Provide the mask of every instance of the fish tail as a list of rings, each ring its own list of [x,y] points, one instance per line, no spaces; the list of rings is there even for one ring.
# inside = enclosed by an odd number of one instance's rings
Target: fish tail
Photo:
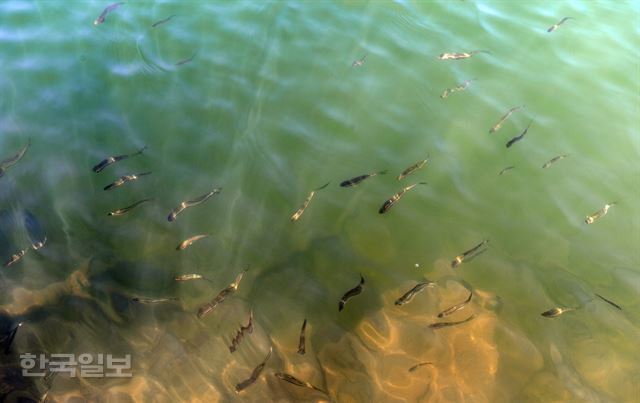
[[[387,173],[388,171],[389,170],[385,170],[377,172],[377,175],[382,175]]]

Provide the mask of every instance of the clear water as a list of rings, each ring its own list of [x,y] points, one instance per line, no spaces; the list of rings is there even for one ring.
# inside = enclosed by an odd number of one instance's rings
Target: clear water
[[[254,401],[425,402],[433,401],[522,402],[575,401],[625,402],[640,401],[640,274],[639,7],[637,2],[498,1],[396,2],[127,2],[95,27],[92,23],[108,3],[5,0],[0,5],[0,158],[11,157],[31,139],[26,156],[0,178],[0,253],[3,261],[30,244],[20,215],[28,209],[46,231],[47,245],[0,272],[0,331],[24,321],[9,354],[0,356],[0,400],[39,399],[45,390],[41,379],[19,377],[19,353],[132,354],[132,379],[54,377],[50,401],[169,402]],[[470,305],[449,317],[453,322],[477,314],[469,323],[436,330],[427,327],[440,311],[467,298],[465,287],[475,291]],[[195,312],[249,266],[237,292],[201,321]],[[165,217],[182,201],[201,196],[216,185],[224,189],[206,203],[186,210],[171,224]],[[256,383],[237,396],[233,390],[263,359],[271,345],[275,351]],[[394,300],[425,277],[437,283],[405,306],[394,306]],[[450,260],[487,237],[488,251],[454,270]],[[90,169],[106,156],[130,153],[147,144],[144,155],[119,162],[97,174]],[[255,329],[231,355],[227,346],[252,309]],[[382,202],[406,185],[421,181],[429,182],[408,192],[386,215],[377,214]],[[329,396],[280,381],[272,374],[282,370],[328,391]],[[338,300],[363,274],[366,289],[338,313]],[[101,189],[120,175],[152,171],[150,175],[108,192]],[[331,185],[317,193],[299,222],[289,221],[311,190],[329,181]],[[341,180],[380,170],[389,170],[353,188],[339,188]],[[106,213],[144,198],[155,199],[122,217],[108,217]],[[132,297],[179,297],[180,301],[154,305],[131,304]],[[591,226],[584,223],[585,217],[613,200],[619,203]],[[400,183],[398,173],[428,155],[429,164]],[[490,50],[462,60],[438,60],[439,53]],[[307,355],[296,355],[300,326],[307,317]],[[201,232],[213,235],[178,253],[176,244]],[[582,306],[552,319],[539,315],[554,306]],[[494,135],[488,131],[508,109],[523,104]],[[197,272],[213,280],[177,283],[174,276]],[[441,100],[442,91],[474,78],[468,88]],[[525,138],[508,149],[504,145],[534,119]],[[544,170],[541,165],[560,153],[570,156]],[[566,15],[574,17],[549,34],[546,29]],[[596,292],[618,303],[622,311],[594,297]],[[433,362],[410,373],[408,367],[423,361]],[[151,24],[175,14],[171,20],[152,29]],[[366,54],[363,66],[351,66]]]

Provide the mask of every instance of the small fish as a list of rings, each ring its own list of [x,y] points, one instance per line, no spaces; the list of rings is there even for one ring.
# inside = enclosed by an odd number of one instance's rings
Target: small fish
[[[498,121],[489,131],[489,133],[493,133],[499,130],[507,119],[514,113],[519,110],[525,107],[526,106],[522,105],[520,106],[514,107],[509,110],[506,114],[501,117]]]
[[[410,302],[416,294],[417,294],[427,287],[432,287],[436,284],[430,281],[426,281],[424,282],[420,282],[415,286],[395,301],[395,306],[400,306]]]
[[[487,239],[485,240],[484,240],[480,243],[472,248],[455,257],[451,264],[451,267],[454,268],[458,267],[465,259],[469,258],[477,253],[481,253],[485,250],[477,252],[484,245],[490,241]]]
[[[547,32],[550,33],[554,31],[561,25],[565,22],[570,19],[575,19],[572,17],[564,17],[557,23],[553,25],[547,29]]]
[[[419,363],[413,366],[408,369],[409,372],[413,372],[419,368],[423,366],[429,365],[433,365],[433,363],[431,362],[421,362],[423,363]]]
[[[119,178],[110,184],[104,187],[104,191],[109,190],[119,187],[128,182],[136,180],[143,176],[151,174],[151,172],[145,172],[143,173],[127,175],[124,175]]]
[[[106,7],[96,20],[92,23],[96,26],[104,22],[107,15],[108,14],[116,9],[120,6],[126,4],[123,2],[117,2],[119,3],[114,3]]]
[[[600,295],[596,293],[595,295],[604,301],[608,303],[616,308],[620,310],[622,310],[622,307],[619,305],[608,299],[607,299]]]
[[[244,336],[245,330],[250,335],[253,331],[253,321],[252,323],[253,318],[252,311],[250,311],[249,321],[246,327],[241,325],[239,330],[237,331],[236,335],[232,340],[232,345],[228,347],[231,353],[236,351],[238,346],[242,340]]]
[[[40,223],[34,215],[30,211],[26,210],[24,212],[24,224],[33,249],[38,250],[45,246],[47,238],[42,227]]]
[[[149,298],[139,297],[135,297],[130,300],[135,303],[150,304],[154,304],[172,301],[177,301],[180,299],[176,297],[160,298]]]
[[[506,148],[508,148],[512,146],[515,143],[519,141],[525,136],[528,131],[529,127],[530,127],[533,120],[530,121],[530,122],[523,132],[519,135],[514,137],[506,143]]]
[[[361,274],[361,279],[359,284],[355,287],[346,292],[342,297],[339,302],[339,311],[342,311],[344,308],[346,303],[349,299],[362,293],[364,284],[365,284],[365,280],[363,276]]]
[[[542,313],[541,315],[545,317],[553,318],[559,316],[564,313],[577,310],[580,307],[556,307]]]
[[[237,384],[235,388],[236,393],[239,393],[254,383],[259,377],[264,368],[272,353],[272,346],[269,351],[263,362],[258,365],[253,371],[249,378]]]
[[[153,199],[145,199],[138,201],[129,206],[115,210],[106,214],[109,216],[119,216],[123,215],[127,213],[139,205],[143,203],[151,201]]]
[[[557,162],[569,156],[569,154],[562,154],[564,155],[560,155],[553,158],[547,162],[542,166],[543,169],[547,168]]]
[[[237,276],[233,283],[232,283],[224,289],[219,292],[218,294],[211,302],[207,303],[200,307],[197,313],[198,318],[201,319],[208,315],[221,303],[229,296],[236,292],[241,281],[243,277],[247,270],[245,269]]]
[[[490,54],[492,52],[485,50],[476,50],[474,51],[469,52],[451,53],[442,53],[437,57],[441,60],[453,60],[469,58],[479,53],[486,53]]]
[[[5,268],[10,266],[14,264],[24,257],[28,249],[24,249],[19,251],[11,256],[11,257],[4,265]]]
[[[141,154],[147,149],[146,145],[134,153],[123,155],[115,156],[111,156],[103,160],[92,168],[93,172],[98,173],[105,169],[107,167],[118,161],[130,158]]]
[[[366,179],[374,176],[379,175],[385,174],[388,172],[385,170],[383,171],[361,175],[342,182],[340,184],[341,187],[350,187],[358,185],[360,183]]]
[[[188,274],[177,276],[173,279],[176,281],[186,281],[202,279],[211,282],[213,281],[206,278],[199,274],[193,274]]]
[[[181,202],[179,206],[172,210],[168,217],[168,221],[172,222],[176,219],[177,215],[187,208],[196,206],[204,202],[214,195],[221,192],[222,188],[215,188],[211,191],[193,200],[189,201],[185,201]]]
[[[152,28],[154,28],[159,25],[163,24],[169,21],[177,15],[172,15],[164,19],[158,21],[152,24]]]
[[[328,186],[330,182],[327,182],[326,184],[322,186],[311,191],[307,198],[305,200],[300,208],[295,212],[291,218],[291,221],[297,221],[302,215],[317,191],[323,189]]]
[[[368,53],[367,53],[361,58],[356,60],[352,63],[352,67],[359,67],[363,66],[368,55]]]
[[[474,293],[470,292],[469,297],[464,301],[451,307],[446,309],[438,314],[437,317],[440,318],[450,315],[455,312],[456,312],[461,309],[467,304],[471,301],[473,294]]]
[[[23,324],[23,322],[20,322],[4,336],[0,339],[0,346],[4,345],[4,355],[8,355],[10,351],[10,348],[16,336],[18,330]]]
[[[28,140],[27,144],[15,155],[4,160],[0,162],[0,177],[2,177],[7,170],[21,160],[31,144],[31,140]]]
[[[197,235],[189,238],[180,243],[176,248],[177,251],[183,250],[190,246],[195,242],[204,238],[206,238],[210,236],[209,234],[200,234],[202,235]]]
[[[418,185],[427,185],[427,182],[419,182],[406,187],[401,190],[385,201],[379,210],[379,214],[383,214],[389,211],[404,195],[404,194]]]
[[[472,314],[472,315],[465,319],[460,321],[454,322],[443,322],[433,323],[428,326],[430,328],[435,329],[439,329],[444,327],[453,326],[461,324],[468,322],[472,320],[476,317],[476,314]]]
[[[425,165],[426,165],[429,159],[429,155],[427,155],[427,159],[417,162],[404,170],[398,177],[399,178],[396,179],[401,180],[418,170],[420,169]]]
[[[510,170],[515,168],[515,166],[509,166],[503,169],[499,172],[499,175],[503,175],[506,172]]]
[[[184,59],[175,63],[175,66],[180,66],[190,62],[195,58],[198,53],[197,50],[192,56],[186,59]]]
[[[613,206],[617,204],[617,202],[611,202],[607,204],[606,203],[604,207],[603,208],[592,214],[586,217],[585,222],[587,224],[591,224],[595,222],[598,219],[602,217],[607,214],[608,210]]]
[[[289,374],[281,372],[278,372],[273,375],[284,381],[288,382],[297,386],[309,388],[320,392],[325,394],[329,394],[324,390],[319,388],[313,385],[308,382],[300,380],[293,376]]]
[[[455,92],[464,91],[470,84],[472,82],[476,80],[476,78],[472,79],[470,79],[465,81],[461,84],[453,88],[449,88],[445,89],[443,93],[441,94],[441,98],[444,99],[446,98],[451,94]]]
[[[299,338],[299,346],[297,352],[298,354],[303,355],[304,355],[306,351],[305,342],[305,334],[307,322],[307,319],[305,318],[302,325]]]

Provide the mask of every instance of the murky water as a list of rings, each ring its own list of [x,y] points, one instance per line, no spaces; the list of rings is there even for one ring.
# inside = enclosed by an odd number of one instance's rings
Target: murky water
[[[22,249],[26,256],[0,271],[0,334],[22,323],[7,355],[0,352],[0,401],[37,401],[47,392],[47,401],[172,402],[250,401],[425,402],[578,401],[631,402],[640,400],[640,248],[639,33],[640,9],[637,3],[460,1],[436,2],[128,2],[106,15],[104,24],[92,25],[108,2],[5,1],[0,6],[0,159],[10,158],[31,141],[24,157],[0,176],[0,259],[5,262]],[[19,354],[131,354],[131,378],[54,377],[48,389],[43,379],[21,376]],[[236,290],[202,320],[195,313],[248,268]],[[183,201],[194,199],[220,186],[223,191],[168,222],[167,215]],[[487,250],[452,270],[452,259],[487,238]],[[271,346],[274,351],[255,383],[236,395],[235,388],[263,361]],[[146,144],[146,151],[94,173],[92,167],[108,156],[134,153]],[[377,213],[385,199],[416,182],[428,182],[407,192],[385,215]],[[393,302],[425,278],[435,282],[401,307]],[[365,279],[364,290],[338,311],[340,297],[358,284],[361,274]],[[253,332],[245,334],[233,354],[228,346],[253,312]],[[122,175],[152,172],[109,192],[102,189]],[[317,191],[298,222],[289,220],[312,190],[330,181],[329,187]],[[325,391],[296,386],[276,378],[276,372],[286,372]],[[460,60],[438,60],[440,53],[488,50]],[[400,182],[396,178],[405,168],[428,157],[428,164]],[[474,298],[460,310],[440,320],[436,314],[465,300],[471,290]],[[345,179],[385,170],[352,188],[338,186]],[[594,224],[586,225],[584,219],[610,202],[618,202]],[[145,198],[152,199],[120,217],[106,214]],[[555,318],[542,317],[541,312],[556,307],[581,307]],[[178,252],[177,244],[198,233],[211,235]],[[297,354],[300,328],[306,317],[306,355]],[[521,105],[494,134],[488,131],[509,109]],[[179,298],[152,305],[131,302],[133,298]],[[210,280],[174,281],[175,276],[197,272]],[[471,318],[467,323],[435,329],[428,325]],[[504,145],[532,122],[526,136],[508,148]],[[440,98],[443,91],[473,79],[464,89]],[[572,17],[550,34],[546,29],[567,15]],[[542,164],[564,153],[569,156],[544,169]],[[623,307],[622,311],[595,296],[595,292]],[[46,236],[44,247],[35,250],[30,245]]]

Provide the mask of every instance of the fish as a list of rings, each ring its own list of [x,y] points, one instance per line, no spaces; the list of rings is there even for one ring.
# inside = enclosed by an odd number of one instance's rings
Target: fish
[[[525,107],[526,106],[522,105],[520,106],[514,107],[509,110],[506,114],[501,117],[498,121],[489,131],[489,133],[493,133],[499,130],[507,119],[514,113],[519,110]]]
[[[143,203],[151,201],[153,199],[145,199],[138,201],[129,206],[115,210],[106,214],[109,216],[119,216],[123,215],[127,213],[139,205]]]
[[[555,157],[554,157],[543,165],[542,167],[543,169],[547,168],[557,162],[569,156],[569,154],[562,154],[564,155],[559,155]]]
[[[195,58],[198,53],[197,50],[192,56],[186,59],[181,60],[176,63],[175,62],[175,66],[180,66],[190,62]]]
[[[281,372],[278,372],[273,375],[284,381],[288,382],[297,386],[309,388],[320,392],[328,395],[328,392],[313,385],[308,382],[300,380],[297,378],[289,374]]]
[[[505,168],[500,171],[498,175],[502,175],[506,172],[510,170],[515,168],[515,166],[509,166]]]
[[[188,274],[176,276],[174,279],[176,281],[186,281],[202,279],[211,282],[213,281],[206,278],[199,274],[193,274]]]
[[[178,297],[158,298],[149,298],[139,297],[135,297],[131,299],[131,302],[137,303],[150,304],[154,304],[172,301],[178,301],[179,299]]]
[[[622,310],[622,308],[621,306],[606,298],[596,293],[595,295],[604,301],[608,303],[616,308],[620,310]]]
[[[476,317],[476,314],[472,314],[472,315],[465,319],[460,321],[452,322],[439,322],[430,324],[428,327],[434,329],[439,329],[445,327],[453,326],[461,324],[463,324],[472,320]]]
[[[431,362],[421,362],[423,363],[419,363],[413,366],[408,369],[409,372],[413,372],[419,368],[426,365],[433,365],[433,363]]]
[[[368,55],[368,53],[367,53],[361,58],[356,60],[352,63],[352,67],[359,67],[363,66]]]
[[[427,287],[432,287],[436,284],[428,280],[423,282],[420,282],[415,286],[395,301],[395,306],[400,306],[410,302],[416,294],[417,294]]]
[[[196,206],[204,202],[214,195],[220,192],[223,188],[214,188],[213,190],[193,200],[189,201],[184,201],[180,203],[180,205],[170,212],[168,217],[168,221],[172,222],[176,219],[177,215],[187,208]]]
[[[21,160],[31,144],[30,138],[27,143],[18,153],[13,156],[6,159],[0,162],[0,177],[4,176],[5,173],[8,169],[16,164]]]
[[[598,219],[602,217],[607,214],[608,210],[613,206],[617,204],[617,202],[611,202],[607,204],[606,203],[604,207],[603,208],[592,214],[586,217],[585,222],[587,224],[591,224],[595,222]]]
[[[339,302],[339,311],[342,311],[344,308],[346,303],[349,299],[362,293],[364,284],[365,284],[365,280],[363,276],[361,274],[361,279],[359,284],[355,287],[346,292],[342,297]]]
[[[138,174],[124,175],[119,178],[110,184],[104,187],[105,191],[113,189],[119,187],[128,182],[136,180],[143,176],[151,174],[151,172],[144,172]]]
[[[464,260],[471,257],[471,255],[475,255],[477,253],[481,253],[485,250],[478,252],[478,248],[479,249],[484,245],[490,241],[486,239],[485,239],[477,245],[470,249],[455,257],[451,264],[451,267],[454,268],[458,267]]]
[[[5,262],[4,265],[5,268],[10,266],[14,264],[24,257],[28,250],[29,249],[25,249],[19,251],[11,256],[8,261]]]
[[[512,146],[515,143],[519,141],[527,134],[528,130],[531,125],[533,121],[534,120],[531,120],[527,127],[524,130],[520,135],[514,137],[506,143],[506,148],[508,148]]]
[[[232,343],[229,347],[230,352],[232,353],[236,351],[237,347],[243,339],[245,331],[250,335],[253,331],[253,318],[252,311],[250,311],[249,321],[246,326],[241,326],[239,330],[237,331],[236,336],[232,339]]]
[[[93,172],[99,173],[106,168],[111,165],[118,161],[126,159],[142,154],[147,148],[146,145],[134,153],[122,155],[115,156],[111,156],[103,160],[92,168]]]
[[[441,60],[455,60],[469,58],[479,53],[486,53],[490,54],[492,52],[485,50],[476,50],[474,51],[469,52],[449,53],[442,53],[437,57]]]
[[[429,155],[427,155],[427,158],[421,161],[417,162],[404,170],[398,177],[399,178],[396,179],[401,180],[418,170],[422,168],[425,164],[426,165],[429,160]]]
[[[388,172],[385,170],[373,173],[361,175],[344,181],[340,183],[341,188],[342,187],[350,187],[358,185],[360,183],[366,179],[374,176],[379,175],[385,174]]]
[[[437,317],[440,318],[450,315],[457,311],[461,309],[467,304],[471,301],[473,294],[474,293],[470,292],[469,297],[464,301],[451,307],[446,309],[438,314]]]
[[[299,338],[299,344],[297,352],[298,354],[303,355],[305,354],[306,350],[305,343],[306,345],[305,338],[305,334],[307,322],[307,319],[305,318],[302,325]]]
[[[406,187],[401,190],[385,201],[379,210],[379,214],[383,214],[389,211],[404,195],[404,194],[418,185],[427,185],[427,182],[419,182]]]
[[[247,270],[246,269],[241,272],[231,284],[224,289],[220,291],[212,301],[201,306],[197,313],[198,318],[202,319],[208,315],[221,303],[229,296],[236,292],[241,281],[243,277]]]
[[[126,4],[123,2],[117,2],[119,3],[114,3],[106,7],[99,16],[94,22],[94,26],[96,26],[104,22],[107,15],[111,12],[115,10],[120,6]]]
[[[263,362],[258,365],[252,372],[251,376],[247,379],[237,384],[235,388],[236,393],[239,393],[254,383],[259,377],[264,368],[272,353],[272,347],[270,347],[269,351]]]
[[[302,215],[308,206],[310,202],[314,196],[316,192],[328,186],[330,182],[327,182],[326,184],[322,186],[311,191],[305,200],[300,208],[292,215],[291,220],[292,221],[297,221]]]
[[[542,313],[541,315],[545,317],[553,318],[561,315],[561,314],[579,309],[579,307],[556,307]]]
[[[441,95],[442,100],[443,99],[447,98],[450,94],[455,93],[453,92],[464,91],[470,84],[470,83],[476,80],[476,78],[466,80],[461,84],[455,87],[445,89]]]
[[[185,240],[179,244],[176,248],[177,251],[183,250],[190,246],[195,242],[204,238],[206,238],[210,236],[209,234],[202,234],[200,235],[196,235]]]
[[[28,210],[24,210],[24,224],[33,249],[38,250],[45,246],[47,238],[42,227],[40,223],[34,215]]]
[[[172,15],[164,19],[158,21],[152,24],[152,28],[154,28],[159,25],[163,24],[169,21],[177,15]]]
[[[4,336],[0,339],[0,346],[4,345],[4,355],[8,355],[10,351],[10,348],[16,336],[18,330],[23,324],[23,322],[20,322]]]
[[[556,30],[561,25],[565,22],[570,19],[576,19],[572,17],[564,17],[558,22],[547,29],[547,32],[550,33]]]

